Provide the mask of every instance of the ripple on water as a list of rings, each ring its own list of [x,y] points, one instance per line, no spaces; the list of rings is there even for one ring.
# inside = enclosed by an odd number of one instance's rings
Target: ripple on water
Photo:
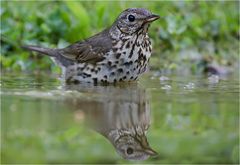
[[[217,84],[219,82],[220,78],[218,75],[212,75],[208,77],[208,82],[211,84]]]
[[[183,89],[192,90],[195,88],[195,84],[191,82],[187,83],[186,85],[184,85]]]
[[[161,87],[161,89],[166,90],[171,90],[173,88],[169,85],[165,85]]]

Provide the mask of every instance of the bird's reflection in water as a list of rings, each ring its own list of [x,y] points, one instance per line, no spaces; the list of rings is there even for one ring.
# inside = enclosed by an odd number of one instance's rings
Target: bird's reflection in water
[[[83,113],[85,117],[85,121],[95,130],[101,134],[105,137],[112,143],[116,150],[124,159],[133,160],[144,160],[151,156],[158,154],[152,149],[150,147],[147,140],[146,133],[150,125],[150,109],[149,102],[147,98],[146,91],[138,86],[138,84],[126,84],[119,86],[98,86],[88,85],[69,85],[65,86],[66,90],[70,90],[75,91],[84,92],[84,97],[77,97],[69,99],[68,102],[74,107],[76,113]]]

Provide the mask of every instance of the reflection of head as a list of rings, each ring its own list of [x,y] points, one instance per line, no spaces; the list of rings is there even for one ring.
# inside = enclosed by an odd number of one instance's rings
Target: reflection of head
[[[148,158],[149,156],[153,156],[157,154],[154,150],[151,149],[147,141],[147,139],[145,135],[145,133],[139,134],[138,135],[137,130],[141,130],[141,128],[140,127],[136,129],[132,127],[132,129],[130,128],[127,130],[115,130],[111,132],[110,131],[109,138],[111,140],[117,151],[124,159],[133,160],[144,160]]]
[[[145,160],[150,156],[158,154],[151,149],[148,143],[146,136],[146,132],[149,127],[150,121],[150,108],[148,100],[146,94],[145,90],[138,87],[136,83],[135,85],[117,86],[99,86],[90,88],[88,87],[87,91],[94,94],[94,98],[91,99],[79,98],[72,100],[71,103],[76,108],[84,113],[87,121],[91,126],[91,127],[104,136],[113,144],[116,150],[124,159],[135,160]],[[80,91],[86,91],[86,89],[80,89]]]

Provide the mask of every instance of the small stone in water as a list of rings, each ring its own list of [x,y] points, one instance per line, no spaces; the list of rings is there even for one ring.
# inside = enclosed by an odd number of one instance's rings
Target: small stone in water
[[[219,81],[219,76],[217,75],[212,75],[208,77],[208,79],[209,83],[214,84],[218,83]]]
[[[171,90],[171,86],[169,85],[163,85],[165,86],[161,87],[161,89],[167,90]]]

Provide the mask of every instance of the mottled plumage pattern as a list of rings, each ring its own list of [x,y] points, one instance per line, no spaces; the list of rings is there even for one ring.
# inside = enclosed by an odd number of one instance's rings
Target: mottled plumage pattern
[[[140,74],[146,71],[149,59],[151,55],[152,48],[150,40],[147,33],[150,23],[159,18],[158,16],[143,8],[131,8],[122,12],[111,27],[83,41],[77,42],[63,49],[55,49],[43,48],[35,46],[24,46],[24,48],[42,53],[51,56],[54,61],[62,68],[63,75],[63,79],[69,82],[91,82],[95,83],[102,82],[107,82],[132,81],[137,79]]]

